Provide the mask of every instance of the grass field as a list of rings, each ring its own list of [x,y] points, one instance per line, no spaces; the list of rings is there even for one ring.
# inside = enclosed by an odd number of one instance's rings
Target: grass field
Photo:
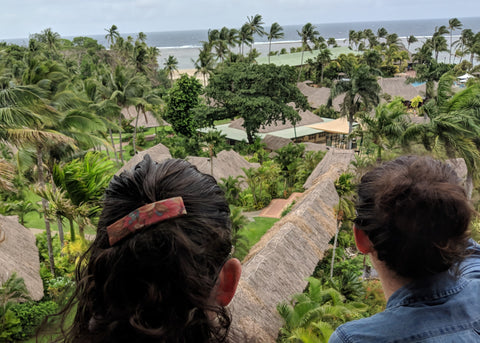
[[[253,245],[255,245],[260,239],[279,219],[275,218],[258,217],[254,217],[252,222],[248,224],[239,231],[240,234],[247,238],[248,242],[248,247],[247,245],[246,253],[237,257],[241,260],[244,258]]]

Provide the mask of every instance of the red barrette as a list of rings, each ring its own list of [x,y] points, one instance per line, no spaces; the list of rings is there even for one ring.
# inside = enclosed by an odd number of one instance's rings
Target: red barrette
[[[109,243],[112,246],[122,239],[134,232],[145,227],[167,219],[175,218],[187,214],[182,197],[174,197],[171,198],[144,205],[107,227],[107,233],[109,237]]]

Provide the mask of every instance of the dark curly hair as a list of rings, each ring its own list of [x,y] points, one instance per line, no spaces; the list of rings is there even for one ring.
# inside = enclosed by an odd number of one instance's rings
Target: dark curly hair
[[[474,211],[466,195],[465,189],[460,185],[460,180],[453,168],[444,163],[429,157],[403,156],[380,166],[364,175],[358,188],[358,196],[356,206],[357,216],[354,222],[357,228],[366,232],[380,260],[385,262],[387,266],[401,276],[416,279],[444,271],[462,261],[466,254],[469,236],[469,225]]]
[[[73,297],[64,313],[77,306],[74,322],[62,339],[68,342],[225,342],[231,320],[225,307],[212,305],[211,296],[217,277],[231,250],[230,211],[223,194],[213,177],[201,173],[187,161],[170,159],[157,164],[147,155],[133,170],[114,177],[105,193],[104,206],[99,222],[96,238],[78,265],[76,272],[77,287]],[[187,215],[154,224],[137,232],[113,246],[109,244],[106,227],[142,205],[177,196],[183,197]]]

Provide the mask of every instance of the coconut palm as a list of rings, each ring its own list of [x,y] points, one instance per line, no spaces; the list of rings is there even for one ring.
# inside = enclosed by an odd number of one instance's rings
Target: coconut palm
[[[210,50],[208,43],[204,43],[202,49],[199,49],[199,55],[198,59],[194,63],[195,68],[196,70],[195,75],[202,74],[203,78],[203,85],[206,86],[206,76],[212,74],[214,69],[214,63],[213,56]]]
[[[371,74],[369,66],[361,65],[354,68],[349,79],[345,79],[335,83],[331,90],[327,105],[331,107],[333,99],[341,94],[345,94],[345,98],[341,106],[341,110],[344,115],[346,115],[349,123],[349,135],[351,134],[356,114],[361,111],[366,111],[379,104],[380,99],[379,96],[381,88],[380,87],[375,76]],[[349,139],[349,148],[351,148],[351,142]]]
[[[238,36],[240,44],[239,51],[242,56],[244,55],[244,46],[247,45],[251,46],[252,45],[254,41],[252,27],[247,23],[245,23],[238,32]]]
[[[117,40],[120,36],[118,29],[116,25],[112,25],[109,29],[105,29],[106,32],[107,30],[107,34],[105,36],[105,40],[106,38],[107,42],[110,42],[110,46],[112,46]]]
[[[360,125],[356,131],[360,135],[373,143],[377,146],[377,161],[382,161],[382,152],[386,146],[391,146],[400,140],[408,125],[406,118],[406,109],[401,98],[397,98],[387,104],[382,104],[376,107],[374,117],[369,113],[360,113],[359,115]]]
[[[449,23],[448,27],[450,34],[450,48],[449,63],[452,63],[451,59],[452,57],[452,48],[453,44],[452,40],[453,32],[458,29],[461,29],[463,25],[457,18],[453,18],[449,20]]]
[[[260,14],[256,14],[253,16],[248,16],[247,19],[248,20],[246,24],[249,25],[252,35],[252,43],[250,46],[250,50],[252,50],[253,44],[253,35],[255,34],[259,36],[260,37],[264,36],[266,33],[263,26],[264,22],[262,21],[262,17]]]
[[[410,45],[418,41],[418,40],[414,35],[410,35],[407,39],[407,48],[408,52],[409,50]]]
[[[442,36],[450,32],[448,30],[445,25],[443,25],[439,27],[435,27],[435,30],[433,35],[432,36],[431,41],[430,39],[433,49],[434,54],[435,52],[435,61],[438,61],[438,56],[439,52],[444,51],[448,51],[447,42],[444,36]]]
[[[320,80],[321,85],[323,82],[324,71],[326,66],[331,60],[332,54],[330,50],[328,49],[321,49],[316,58],[316,64],[317,62],[320,67],[321,71]]]
[[[462,52],[462,56],[466,54],[467,53],[469,53],[474,44],[475,39],[475,35],[471,29],[463,29],[459,39],[458,40],[454,42],[454,45],[459,48]]]
[[[269,46],[268,57],[268,63],[270,63],[271,44],[273,39],[279,39],[284,37],[284,35],[283,28],[276,22],[274,22],[271,26],[268,35]]]
[[[315,30],[315,25],[314,27],[311,23],[307,23],[302,27],[301,31],[297,31],[297,32],[301,39],[302,43],[302,51],[301,58],[300,69],[298,77],[298,82],[300,79],[300,77],[303,65],[304,53],[305,50],[311,51],[312,50],[309,44],[309,42],[315,42],[316,38],[319,34],[319,32]]]
[[[170,55],[169,55],[164,64],[165,68],[164,68],[170,77],[171,82],[173,83],[173,72],[176,71],[178,72],[178,61],[174,56]]]

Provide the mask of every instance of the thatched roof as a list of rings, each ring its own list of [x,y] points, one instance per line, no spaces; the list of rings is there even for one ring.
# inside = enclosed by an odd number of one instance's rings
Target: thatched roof
[[[467,193],[467,195],[470,199],[472,193],[473,187],[473,183],[472,179],[468,177],[468,171],[467,166],[464,159],[462,158],[457,158],[455,159],[451,159],[445,160],[446,164],[450,165],[455,171],[460,179],[462,180],[461,182],[462,186],[466,189]]]
[[[330,96],[330,88],[322,87],[318,88],[309,86],[311,83],[311,81],[306,81],[298,83],[297,82],[297,86],[302,93],[302,94],[306,96],[309,104],[314,108],[318,108],[322,105],[326,105]],[[340,111],[340,106],[344,99],[344,95],[342,94],[335,98],[332,103],[333,107],[336,111]]]
[[[138,127],[144,127],[148,128],[153,127],[157,127],[161,126],[157,119],[154,116],[151,111],[147,111],[145,114],[141,113],[140,113],[138,121]],[[128,120],[132,120],[130,124],[131,126],[135,126],[135,120],[137,116],[137,112],[134,106],[130,106],[130,107],[123,108],[121,112],[124,117]]]
[[[273,151],[277,150],[287,145],[292,142],[290,139],[271,135],[267,135],[262,139],[262,143],[266,144],[266,149]]]
[[[217,182],[220,182],[222,178],[228,178],[229,175],[234,177],[246,175],[241,168],[258,168],[260,164],[247,162],[244,157],[232,150],[228,151],[222,151],[215,157],[213,157],[213,175]],[[206,174],[211,174],[211,167],[210,158],[192,156],[188,156],[186,160],[197,167],[198,170]]]
[[[309,125],[309,127],[326,132],[330,133],[343,134],[348,134],[349,132],[349,125],[348,121],[346,117],[341,117],[335,120],[323,123],[311,125]]]
[[[410,100],[417,96],[425,96],[425,85],[416,87],[411,84],[406,83],[407,78],[405,77],[384,78],[380,77],[377,81],[381,88],[383,93],[389,94],[390,96],[395,97],[397,96],[402,97],[406,100]]]
[[[354,151],[350,150],[330,148],[328,153],[327,153],[316,167],[308,178],[303,186],[304,189],[308,189],[312,187],[316,183],[318,178],[319,178],[333,168],[340,174],[348,169],[350,165],[350,162],[354,160]]]
[[[316,123],[320,123],[324,120],[310,111],[304,111],[300,110],[299,113],[301,120],[295,124],[296,127],[305,126]],[[271,124],[260,128],[259,131],[261,133],[269,133],[294,127],[292,123],[287,120],[284,125],[281,121],[279,121]],[[232,128],[241,130],[245,130],[243,126],[244,121],[243,118],[240,118],[235,120],[230,123],[229,128]],[[293,105],[292,103],[288,105]]]
[[[116,174],[119,175],[122,171],[131,169],[142,160],[145,155],[149,154],[152,159],[157,162],[167,159],[172,158],[168,148],[160,143],[152,147],[143,151],[139,152],[134,156],[119,169]]]
[[[242,274],[236,295],[229,307],[232,313],[233,321],[230,334],[231,341],[235,343],[254,342],[275,342],[280,328],[283,322],[276,310],[277,304],[283,301],[288,302],[293,294],[302,292],[306,286],[305,278],[312,274],[319,260],[323,258],[324,252],[329,249],[329,242],[336,230],[336,222],[333,208],[338,202],[338,196],[334,186],[334,182],[342,171],[334,166],[330,168],[324,167],[328,170],[297,202],[292,211],[274,225],[251,250],[243,262]],[[335,161],[328,157],[326,161]]]
[[[44,293],[43,284],[39,274],[40,269],[39,254],[36,244],[36,240],[34,235],[30,230],[19,224],[17,216],[4,216],[0,215],[0,230],[4,235],[4,240],[0,244],[0,285],[10,277],[13,272],[16,272],[18,276],[23,278],[26,286],[32,299],[37,301],[43,298]],[[1,239],[2,233],[0,234]]]
[[[327,151],[327,148],[326,144],[321,144],[308,142],[304,142],[301,144],[305,145],[305,152],[310,151]]]

